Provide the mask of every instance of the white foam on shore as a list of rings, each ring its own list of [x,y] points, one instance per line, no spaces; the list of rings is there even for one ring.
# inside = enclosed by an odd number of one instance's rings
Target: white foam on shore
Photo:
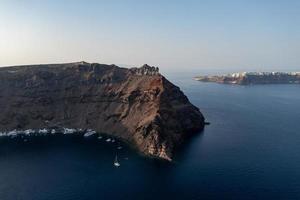
[[[102,138],[104,142],[111,143],[115,143],[117,140],[113,137],[106,135],[101,134],[92,129],[82,129],[68,128],[64,127],[62,128],[49,128],[33,129],[19,130],[15,129],[10,131],[0,131],[0,138],[11,138],[9,139],[19,138],[23,140],[24,142],[28,141],[29,136],[30,137],[41,137],[45,136],[64,135],[76,135],[84,137],[84,138],[88,138],[94,136],[100,141]],[[116,148],[119,149],[123,149],[120,146]]]
[[[77,129],[67,128],[63,128],[63,134],[73,134],[77,132],[80,132],[76,130]]]
[[[85,138],[88,138],[94,136],[99,140],[103,139],[106,143],[110,143],[111,144],[116,142],[118,140],[113,137],[111,137],[107,135],[98,133],[95,130],[91,129],[87,129],[85,130],[83,129],[67,128],[63,127],[65,128],[46,128],[36,129],[16,130],[16,129],[9,131],[0,131],[0,139],[2,138],[15,139],[20,139],[26,142],[28,141],[30,137],[41,137],[59,135],[76,135],[81,136]],[[116,149],[121,150],[122,146],[117,145]]]
[[[51,128],[51,129],[46,128],[36,129],[17,130],[16,129],[9,131],[0,131],[0,137],[10,137],[12,138],[20,136],[43,136],[59,134],[65,134],[63,135],[70,134],[83,134],[84,136],[88,135],[92,135],[97,134],[97,132],[91,129],[89,129],[85,131],[82,129],[67,128],[63,127],[65,128],[55,129]]]
[[[96,131],[92,130],[93,129],[88,129],[84,135],[84,137],[89,137],[96,134]]]

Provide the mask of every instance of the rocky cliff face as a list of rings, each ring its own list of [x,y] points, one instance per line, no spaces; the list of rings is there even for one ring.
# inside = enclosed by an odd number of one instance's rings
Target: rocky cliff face
[[[74,128],[91,129],[118,137],[132,144],[144,154],[165,159],[171,160],[174,148],[188,135],[204,128],[204,118],[197,107],[192,105],[182,92],[159,73],[157,68],[146,65],[140,68],[121,68],[114,65],[92,64],[81,62],[77,63],[45,65],[8,67],[0,68],[0,131],[19,130],[43,128],[50,126],[58,126]]]

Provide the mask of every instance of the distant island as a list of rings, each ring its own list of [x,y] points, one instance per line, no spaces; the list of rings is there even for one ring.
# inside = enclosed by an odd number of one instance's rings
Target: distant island
[[[158,68],[145,65],[139,68],[122,68],[115,65],[110,65],[94,63],[76,62],[77,63],[18,66],[0,68],[0,135],[15,137],[24,132],[26,135],[37,134],[55,134],[59,132],[66,134],[81,133],[87,136],[98,133],[104,133],[119,138],[131,144],[138,150],[145,155],[156,157],[167,160],[171,160],[175,148],[189,136],[202,130],[205,124],[204,117],[198,108],[193,105],[178,87],[174,85],[161,75]]]
[[[249,85],[252,84],[299,84],[300,82],[300,72],[240,72],[236,73],[233,73],[225,75],[221,75],[217,76],[218,75],[210,76],[198,76],[194,77],[195,80],[205,82],[213,82],[227,84]]]

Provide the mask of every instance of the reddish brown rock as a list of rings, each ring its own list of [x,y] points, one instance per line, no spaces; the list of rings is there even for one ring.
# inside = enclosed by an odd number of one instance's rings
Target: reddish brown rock
[[[134,145],[139,151],[151,156],[171,160],[174,148],[188,135],[202,130],[204,126],[204,118],[198,108],[192,105],[182,92],[159,73],[157,68],[146,65],[140,68],[121,68],[114,65],[92,64],[80,62],[79,63],[44,65],[5,67],[0,69],[0,131],[6,131],[16,129],[42,128],[46,126],[60,126],[74,128],[93,129],[97,131],[118,137]]]

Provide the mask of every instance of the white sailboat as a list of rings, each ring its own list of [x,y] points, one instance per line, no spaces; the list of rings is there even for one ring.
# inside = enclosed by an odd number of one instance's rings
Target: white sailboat
[[[120,163],[118,161],[117,154],[114,161],[114,166],[116,167],[120,167]]]

